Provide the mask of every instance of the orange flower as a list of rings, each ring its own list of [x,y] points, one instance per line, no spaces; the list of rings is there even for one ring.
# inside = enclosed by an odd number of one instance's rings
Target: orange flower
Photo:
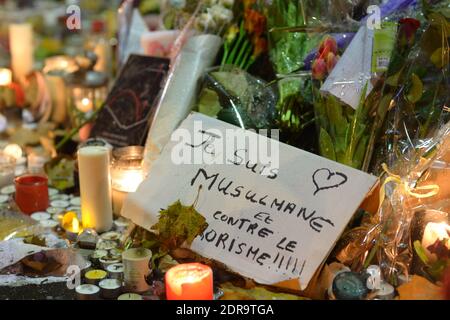
[[[253,39],[254,50],[253,53],[253,58],[256,58],[261,54],[267,50],[268,44],[266,39],[261,37],[256,37],[256,35]]]
[[[258,11],[251,9],[246,9],[245,11],[244,18],[245,22],[244,26],[248,33],[253,34],[259,36],[263,33],[265,29],[266,21],[265,16],[258,12]]]

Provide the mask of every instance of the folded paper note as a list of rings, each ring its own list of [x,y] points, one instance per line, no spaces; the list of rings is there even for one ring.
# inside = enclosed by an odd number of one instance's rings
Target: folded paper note
[[[148,230],[157,222],[159,211],[180,199],[184,205],[191,205],[199,195],[194,208],[207,219],[208,228],[192,242],[191,249],[204,256],[222,262],[236,272],[264,284],[273,284],[292,279],[299,279],[302,290],[306,287],[316,270],[326,258],[357,208],[374,185],[378,178],[362,172],[257,134],[200,114],[192,113],[172,135],[172,140],[165,146],[161,155],[153,164],[148,177],[140,186],[136,193],[130,194],[121,214]]]

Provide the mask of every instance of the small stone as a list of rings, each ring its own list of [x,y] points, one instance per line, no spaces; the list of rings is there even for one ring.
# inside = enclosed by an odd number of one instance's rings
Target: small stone
[[[333,281],[332,290],[335,297],[339,300],[361,300],[365,298],[368,293],[368,289],[365,284],[364,278],[360,274],[353,272],[342,272],[335,277]]]

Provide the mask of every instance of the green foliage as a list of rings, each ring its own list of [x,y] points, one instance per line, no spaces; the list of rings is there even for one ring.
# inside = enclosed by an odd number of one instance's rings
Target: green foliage
[[[197,212],[193,205],[189,206],[183,206],[179,200],[167,208],[168,209],[160,211],[159,221],[150,229],[157,231],[159,240],[164,248],[168,250],[179,248],[185,242],[189,244],[200,234],[206,229],[207,225],[205,218]]]

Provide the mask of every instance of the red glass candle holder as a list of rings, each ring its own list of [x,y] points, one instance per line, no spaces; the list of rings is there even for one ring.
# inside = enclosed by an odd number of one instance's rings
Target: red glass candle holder
[[[18,206],[22,212],[29,215],[35,212],[44,211],[48,208],[49,204],[48,185],[48,181],[47,177],[40,175],[23,175],[16,178],[15,181],[15,186],[16,190],[15,195],[15,200]]]
[[[165,276],[166,294],[167,300],[213,300],[213,273],[211,267],[198,263],[188,263],[184,264],[180,264],[168,270]]]

